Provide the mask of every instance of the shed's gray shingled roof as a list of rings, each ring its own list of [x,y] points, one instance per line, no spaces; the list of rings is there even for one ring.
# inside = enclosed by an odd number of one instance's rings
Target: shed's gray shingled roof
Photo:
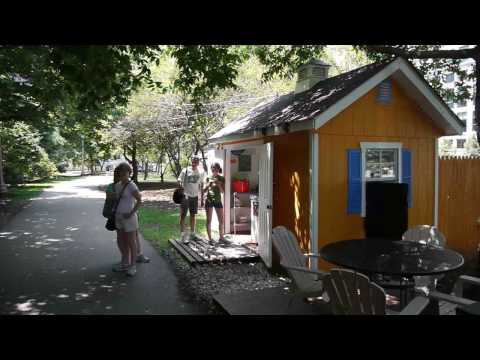
[[[304,92],[297,94],[292,92],[279,97],[267,103],[258,105],[252,109],[245,115],[233,121],[211,138],[212,139],[220,138],[225,136],[241,134],[257,129],[272,127],[286,123],[299,122],[312,119],[320,114],[335,103],[350,93],[356,88],[383,69],[395,59],[379,62],[367,65],[343,74],[320,81],[310,89]],[[464,126],[458,118],[443,100],[428,83],[421,74],[414,66],[410,64],[424,82],[432,91],[439,100],[445,105],[449,112],[462,127]]]
[[[304,92],[297,94],[292,92],[279,97],[267,103],[257,106],[251,110],[245,115],[229,124],[216,138],[236,134],[244,133],[255,129],[266,128],[286,123],[299,122],[310,119],[318,115],[339,100],[351,92],[357,87],[388,65],[392,61],[386,61],[367,65],[343,74],[320,81],[310,89]],[[239,129],[239,123],[243,123]],[[229,127],[233,131],[228,131]]]

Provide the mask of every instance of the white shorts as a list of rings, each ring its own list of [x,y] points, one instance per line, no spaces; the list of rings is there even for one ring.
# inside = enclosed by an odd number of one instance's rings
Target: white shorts
[[[116,214],[115,221],[116,229],[124,232],[132,232],[138,230],[138,226],[139,227],[137,214],[135,212],[130,218],[126,219],[123,216],[123,214]]]

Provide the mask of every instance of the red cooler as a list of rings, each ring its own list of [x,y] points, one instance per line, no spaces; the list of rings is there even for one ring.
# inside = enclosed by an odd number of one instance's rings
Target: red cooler
[[[237,180],[233,181],[233,190],[234,192],[243,193],[249,192],[249,182],[246,178],[245,180]]]

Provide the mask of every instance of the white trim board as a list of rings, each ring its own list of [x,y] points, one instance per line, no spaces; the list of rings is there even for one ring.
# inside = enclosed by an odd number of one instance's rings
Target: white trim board
[[[265,135],[259,135],[260,131],[257,128],[257,131],[252,130],[242,134],[227,135],[222,137],[209,139],[209,143],[214,144],[221,144],[226,142],[235,141],[249,141],[255,139],[262,140],[266,136],[278,136],[286,133],[275,134],[275,127],[271,127],[266,129]],[[306,120],[304,121],[291,123],[288,133],[298,132],[312,129],[314,124],[313,120]]]
[[[341,99],[315,118],[314,123],[315,130],[321,127],[353,103],[373,89],[388,77],[392,76],[412,99],[430,116],[437,125],[445,131],[447,135],[452,134],[461,134],[464,130],[451,114],[447,106],[441,103],[429,87],[425,83],[407,61],[401,58],[397,58],[383,69],[362,84],[346,96]]]
[[[318,208],[319,204],[318,193],[318,175],[319,141],[319,137],[318,133],[311,133],[310,136],[310,251],[313,253],[318,253]],[[310,268],[314,270],[318,269],[318,263],[317,259],[310,262]]]
[[[438,227],[439,219],[438,220],[439,200],[439,139],[435,139],[435,152],[434,156],[435,156],[434,174],[435,178],[434,181],[435,185],[434,200],[434,226]]]
[[[263,139],[259,139],[259,140],[252,141],[241,143],[231,144],[227,144],[223,145],[223,149],[227,150],[231,150],[242,149],[252,147],[258,147],[259,145],[263,145],[264,143]]]

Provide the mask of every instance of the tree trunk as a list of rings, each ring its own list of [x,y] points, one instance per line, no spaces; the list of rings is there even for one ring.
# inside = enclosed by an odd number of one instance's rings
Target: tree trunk
[[[149,163],[148,158],[144,163],[144,181],[146,181],[148,176],[149,168]]]
[[[474,57],[475,48],[468,49],[448,50],[412,50],[406,51],[406,50],[389,46],[375,45],[367,45],[366,49],[371,51],[376,52],[409,58],[422,59],[442,59],[446,58],[451,59],[465,59],[469,58]]]
[[[162,185],[164,182],[164,175],[166,168],[166,166],[164,169],[163,164],[164,155],[165,154],[161,153],[158,158],[157,165],[157,174],[160,175]]]
[[[138,185],[138,162],[136,157],[137,155],[137,149],[136,142],[133,142],[132,147],[132,168],[133,172],[132,176],[132,180]]]
[[[205,173],[208,173],[208,169],[205,155],[204,150],[203,148],[200,148],[200,151],[202,156],[202,160],[203,166]]]
[[[0,134],[0,198],[4,197],[7,193],[7,189],[6,185],[4,181],[3,172],[3,159],[1,137],[1,131]]]

